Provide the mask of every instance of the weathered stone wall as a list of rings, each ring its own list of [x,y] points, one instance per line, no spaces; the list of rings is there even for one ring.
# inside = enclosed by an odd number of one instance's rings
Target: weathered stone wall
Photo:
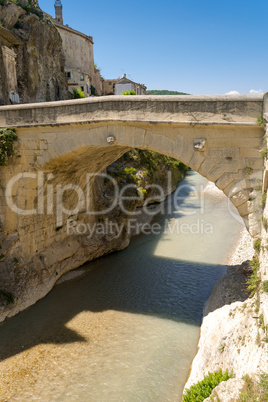
[[[88,234],[76,236],[67,231],[69,219],[85,224],[93,225],[107,216],[87,215],[85,207],[76,212],[64,212],[62,221],[58,221],[55,201],[57,197],[57,186],[74,185],[80,187],[85,195],[87,188],[87,174],[100,172],[131,148],[149,149],[178,159],[212,181],[229,196],[248,225],[252,214],[250,197],[253,191],[251,178],[263,168],[263,162],[258,153],[264,130],[255,123],[263,104],[259,98],[245,102],[244,109],[248,115],[243,116],[243,102],[239,100],[228,105],[225,101],[206,101],[206,107],[195,97],[191,101],[183,99],[174,101],[140,97],[136,101],[109,98],[99,99],[4,107],[0,108],[0,126],[17,126],[18,141],[15,155],[6,166],[0,167],[0,218],[1,226],[0,237],[1,245],[0,288],[15,293],[16,303],[3,309],[1,318],[14,314],[32,304],[47,293],[62,274],[106,253],[124,248],[130,239],[125,232],[118,238],[102,235],[89,239]],[[101,196],[95,197],[97,182],[92,182],[90,188],[90,204],[93,211],[99,210],[99,204],[103,205],[106,199]],[[65,209],[73,209],[77,204],[77,195],[69,192],[64,201]],[[15,213],[15,205],[22,210],[36,210],[26,215]],[[117,208],[108,218],[115,222],[119,220]],[[20,174],[8,194],[10,180]],[[256,225],[251,225],[250,230],[257,230]],[[107,138],[113,138],[114,142],[108,143]],[[45,191],[40,193],[42,186]]]
[[[92,37],[79,32],[67,26],[55,22],[61,36],[63,49],[65,57],[65,65],[66,69],[75,70],[81,73],[88,74],[93,81],[93,79],[95,74],[94,69],[93,41]]]
[[[16,53],[11,48],[4,46],[3,45],[2,50],[2,51],[4,59],[5,68],[7,77],[8,90],[9,94],[11,92],[17,93],[17,84],[16,63]]]
[[[103,79],[101,77],[100,70],[98,69],[94,69],[94,73],[92,75],[92,84],[95,88],[97,92],[98,95],[102,95],[103,93]]]

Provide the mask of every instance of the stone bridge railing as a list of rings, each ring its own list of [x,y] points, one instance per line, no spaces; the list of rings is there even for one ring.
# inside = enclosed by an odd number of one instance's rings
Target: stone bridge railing
[[[263,95],[247,95],[232,96],[223,95],[219,96],[111,96],[65,101],[0,107],[0,127],[11,127],[48,126],[110,121],[145,122],[199,124],[243,125],[256,124],[256,117],[262,112],[263,104]]]

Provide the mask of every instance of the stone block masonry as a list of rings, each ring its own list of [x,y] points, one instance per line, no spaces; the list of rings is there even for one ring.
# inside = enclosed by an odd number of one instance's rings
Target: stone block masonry
[[[263,161],[259,155],[265,128],[257,125],[257,120],[262,112],[265,99],[261,95],[246,96],[166,96],[107,97],[26,105],[0,107],[0,126],[15,128],[19,139],[16,148],[16,153],[6,166],[0,168],[1,192],[1,206],[0,210],[1,228],[0,237],[3,251],[0,272],[5,272],[3,285],[5,289],[14,287],[18,290],[15,304],[2,309],[1,318],[12,315],[32,304],[47,293],[62,274],[106,253],[123,248],[128,244],[129,239],[124,233],[120,239],[109,240],[100,237],[88,239],[86,235],[74,236],[67,234],[66,227],[68,219],[72,218],[83,224],[94,224],[99,218],[85,213],[85,208],[69,215],[73,203],[77,203],[77,193],[64,198],[64,211],[60,225],[57,219],[58,210],[55,201],[59,195],[56,188],[72,185],[80,189],[83,195],[87,190],[87,175],[99,173],[131,148],[147,149],[165,154],[181,161],[212,181],[226,194],[237,208],[252,236],[260,234],[260,215],[255,203],[261,184],[263,169]],[[94,211],[99,203],[94,196],[94,183],[91,183],[90,202]],[[35,211],[28,214],[17,214],[15,207],[23,211]],[[109,218],[116,220],[115,210]],[[106,140],[113,137],[113,142]]]

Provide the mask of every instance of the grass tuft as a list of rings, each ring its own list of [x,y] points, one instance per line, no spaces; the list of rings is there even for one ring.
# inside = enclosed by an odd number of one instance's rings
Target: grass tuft
[[[234,377],[231,373],[230,375],[227,369],[225,373],[222,372],[222,369],[221,369],[213,373],[209,373],[203,380],[192,386],[186,392],[182,397],[182,402],[201,402],[210,396],[214,388],[220,383]]]

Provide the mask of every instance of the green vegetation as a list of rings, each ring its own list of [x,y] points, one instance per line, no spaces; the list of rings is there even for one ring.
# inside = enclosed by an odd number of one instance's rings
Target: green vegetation
[[[36,8],[32,5],[32,0],[28,0],[28,4],[25,5],[18,0],[8,0],[20,7],[24,9],[27,13],[28,14],[32,13],[36,15],[41,19],[43,19],[44,16],[41,10]]]
[[[244,173],[247,174],[252,174],[253,173],[253,169],[251,167],[247,167],[244,169]]]
[[[7,305],[13,304],[14,302],[14,296],[12,295],[13,294],[4,290],[0,290],[0,302],[5,303]]]
[[[101,73],[101,68],[97,66],[99,65],[95,64],[94,65],[94,70],[98,70],[100,73],[100,77],[104,79],[103,75]]]
[[[176,91],[162,90],[148,90],[145,92],[149,95],[190,95],[187,93],[180,92]]]
[[[266,280],[262,282],[262,289],[263,291],[268,293],[268,280]]]
[[[223,352],[225,348],[226,344],[224,342],[223,345],[222,343],[218,349],[220,352]]]
[[[167,183],[167,173],[170,169],[172,173],[172,184],[175,186],[185,175],[189,168],[182,163],[170,157],[154,152],[146,150],[132,149],[107,168],[107,173],[117,180],[119,187],[122,187],[126,184],[135,184],[127,189],[125,195],[129,197],[138,197],[134,202],[126,201],[126,205],[127,209],[132,210],[138,205],[145,200],[145,196],[149,198],[159,195],[159,193],[155,194],[155,189],[146,186],[149,184],[156,183],[166,185]]]
[[[226,381],[234,376],[231,373],[230,375],[227,369],[225,373],[222,372],[222,369],[221,369],[213,373],[209,373],[203,380],[192,386],[186,392],[182,397],[182,402],[201,402],[210,396],[213,390],[217,385],[223,381]]]
[[[125,90],[127,91],[123,91],[122,90],[121,95],[136,95],[136,92],[133,90]]]
[[[246,284],[247,284],[247,288],[250,293],[250,297],[253,297],[258,289],[261,282],[261,280],[258,274],[259,267],[260,265],[257,257],[254,257],[252,261],[251,260],[251,265],[253,273],[247,281]]]
[[[0,129],[0,165],[5,165],[8,158],[14,154],[14,142],[17,138],[16,134],[14,129]]]
[[[265,127],[265,120],[264,122],[263,117],[262,113],[261,113],[257,120],[257,125],[263,127]]]
[[[81,89],[76,89],[76,88],[71,92],[69,92],[72,99],[86,98],[85,94],[84,93]]]
[[[158,153],[153,151],[133,149],[122,156],[117,162],[118,164],[125,163],[132,163],[136,170],[138,168],[142,168],[144,175],[153,178],[156,171],[162,167],[166,167],[168,171],[168,169],[176,169],[181,176],[182,179],[189,169],[186,165],[175,159]],[[125,173],[129,174],[129,171],[125,171]],[[134,172],[132,169],[132,175]],[[124,175],[121,175],[122,178]],[[120,176],[120,170],[119,173]]]
[[[257,239],[254,243],[254,250],[258,253],[260,253],[261,247],[261,238]]]
[[[95,87],[92,85],[91,86],[91,95],[94,96],[98,96],[98,94]]]
[[[259,317],[259,326],[264,332],[265,328],[265,326],[264,317],[262,313]]]
[[[268,155],[268,151],[267,147],[263,147],[260,152],[260,156],[263,158],[266,158],[267,160]]]
[[[262,204],[262,208],[264,208],[266,204],[267,197],[267,193],[265,192],[263,193],[262,194],[262,198],[261,202]]]
[[[0,5],[4,6],[5,5],[7,0],[0,0]]]
[[[120,169],[117,173],[116,171],[116,176],[118,176],[124,178],[128,181],[132,183],[136,183],[137,182],[137,178],[136,173],[137,173],[137,169],[133,167],[126,167],[122,169]]]
[[[262,374],[257,382],[255,381],[248,375],[245,376],[244,379],[246,383],[246,387],[245,389],[240,395],[239,401],[242,402],[253,402],[257,401],[262,402],[267,402],[268,400],[268,375],[266,374]]]

